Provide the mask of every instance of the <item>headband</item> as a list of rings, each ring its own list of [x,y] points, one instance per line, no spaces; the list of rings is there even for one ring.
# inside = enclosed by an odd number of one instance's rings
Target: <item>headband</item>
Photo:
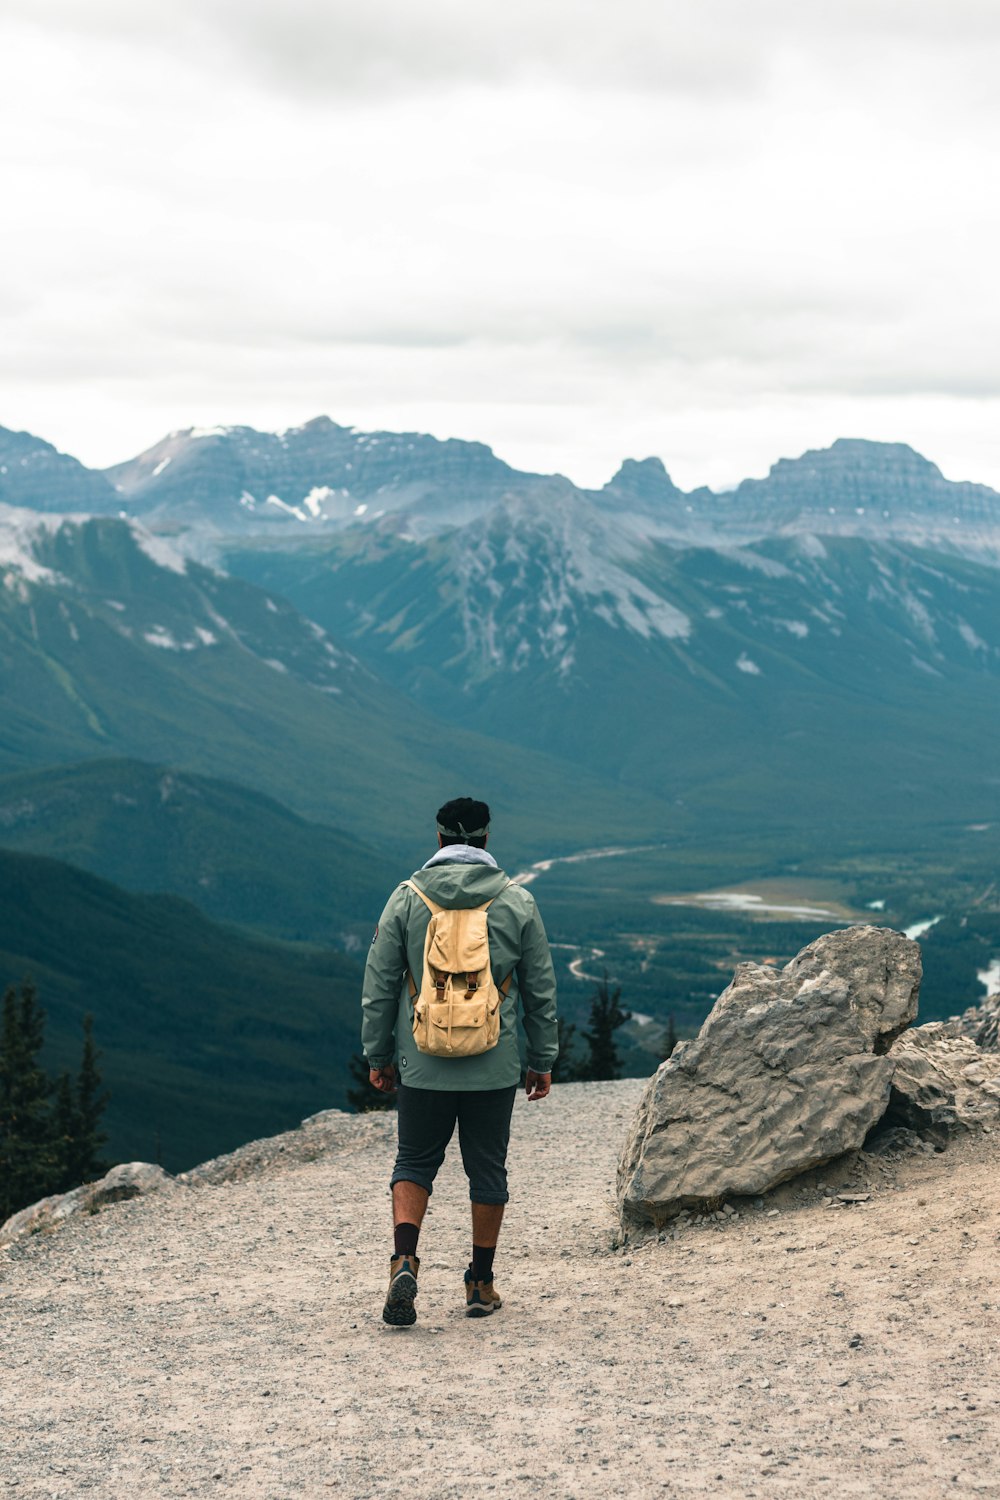
[[[467,840],[479,837],[485,837],[489,830],[489,823],[477,830],[467,830],[459,820],[456,827],[452,828],[447,827],[439,822],[436,825],[437,831],[445,837],[452,837],[457,833]]]

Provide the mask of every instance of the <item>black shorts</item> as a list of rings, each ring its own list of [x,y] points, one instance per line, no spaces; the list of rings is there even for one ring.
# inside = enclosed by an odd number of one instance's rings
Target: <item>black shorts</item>
[[[431,1192],[435,1176],[442,1163],[457,1121],[460,1148],[473,1202],[485,1204],[505,1204],[508,1200],[506,1161],[513,1105],[518,1086],[482,1091],[441,1090],[398,1086],[398,1151],[391,1182],[410,1181]]]

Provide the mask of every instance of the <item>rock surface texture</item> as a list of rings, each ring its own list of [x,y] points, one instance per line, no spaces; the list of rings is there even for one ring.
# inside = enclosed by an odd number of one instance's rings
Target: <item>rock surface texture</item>
[[[946,1023],[930,1023],[907,1032],[893,1044],[889,1056],[894,1065],[889,1113],[893,1121],[912,1128],[946,1134],[992,1126],[1000,1121],[1000,1054],[981,1050],[971,1038],[950,1036]]]
[[[756,1195],[793,1176],[861,1146],[868,1131],[886,1112],[894,1066],[888,1048],[915,1018],[921,974],[919,945],[889,928],[855,927],[823,936],[802,950],[783,970],[747,963],[740,965],[694,1041],[681,1044],[648,1083],[625,1144],[618,1170],[619,1209],[625,1222],[655,1224],[726,1195]]]
[[[969,1038],[984,1052],[1000,1052],[1000,995],[993,994],[977,1005],[973,1006],[941,1023],[947,1036],[954,1038]]]

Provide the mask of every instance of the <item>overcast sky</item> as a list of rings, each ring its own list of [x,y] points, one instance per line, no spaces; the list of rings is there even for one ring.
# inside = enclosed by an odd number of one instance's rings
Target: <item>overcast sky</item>
[[[724,485],[840,435],[912,442],[952,476],[1000,484],[1000,195],[998,191],[1000,4],[982,0],[543,0],[140,0],[0,0],[0,203],[0,425],[30,429],[95,466],[126,458],[173,428],[231,422],[284,428],[323,412],[344,423],[481,439],[514,464],[600,484],[625,456],[661,455],[678,483]]]

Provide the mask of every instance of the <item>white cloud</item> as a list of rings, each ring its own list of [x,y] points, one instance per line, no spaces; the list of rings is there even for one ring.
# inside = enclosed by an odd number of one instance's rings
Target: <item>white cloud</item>
[[[30,427],[91,462],[113,462],[171,427],[228,420],[282,426],[326,410],[338,420],[484,438],[512,461],[599,483],[626,453],[660,452],[681,483],[733,481],[778,456],[846,434],[911,440],[950,471],[999,483],[1000,307],[993,264],[1000,209],[991,188],[999,134],[993,88],[1000,34],[1000,10],[992,4],[784,0],[546,4],[384,0],[369,4],[213,0],[137,6],[112,0],[7,0],[0,41],[7,63],[0,117],[0,171],[5,203],[18,205],[17,233],[0,244],[0,423]]]

